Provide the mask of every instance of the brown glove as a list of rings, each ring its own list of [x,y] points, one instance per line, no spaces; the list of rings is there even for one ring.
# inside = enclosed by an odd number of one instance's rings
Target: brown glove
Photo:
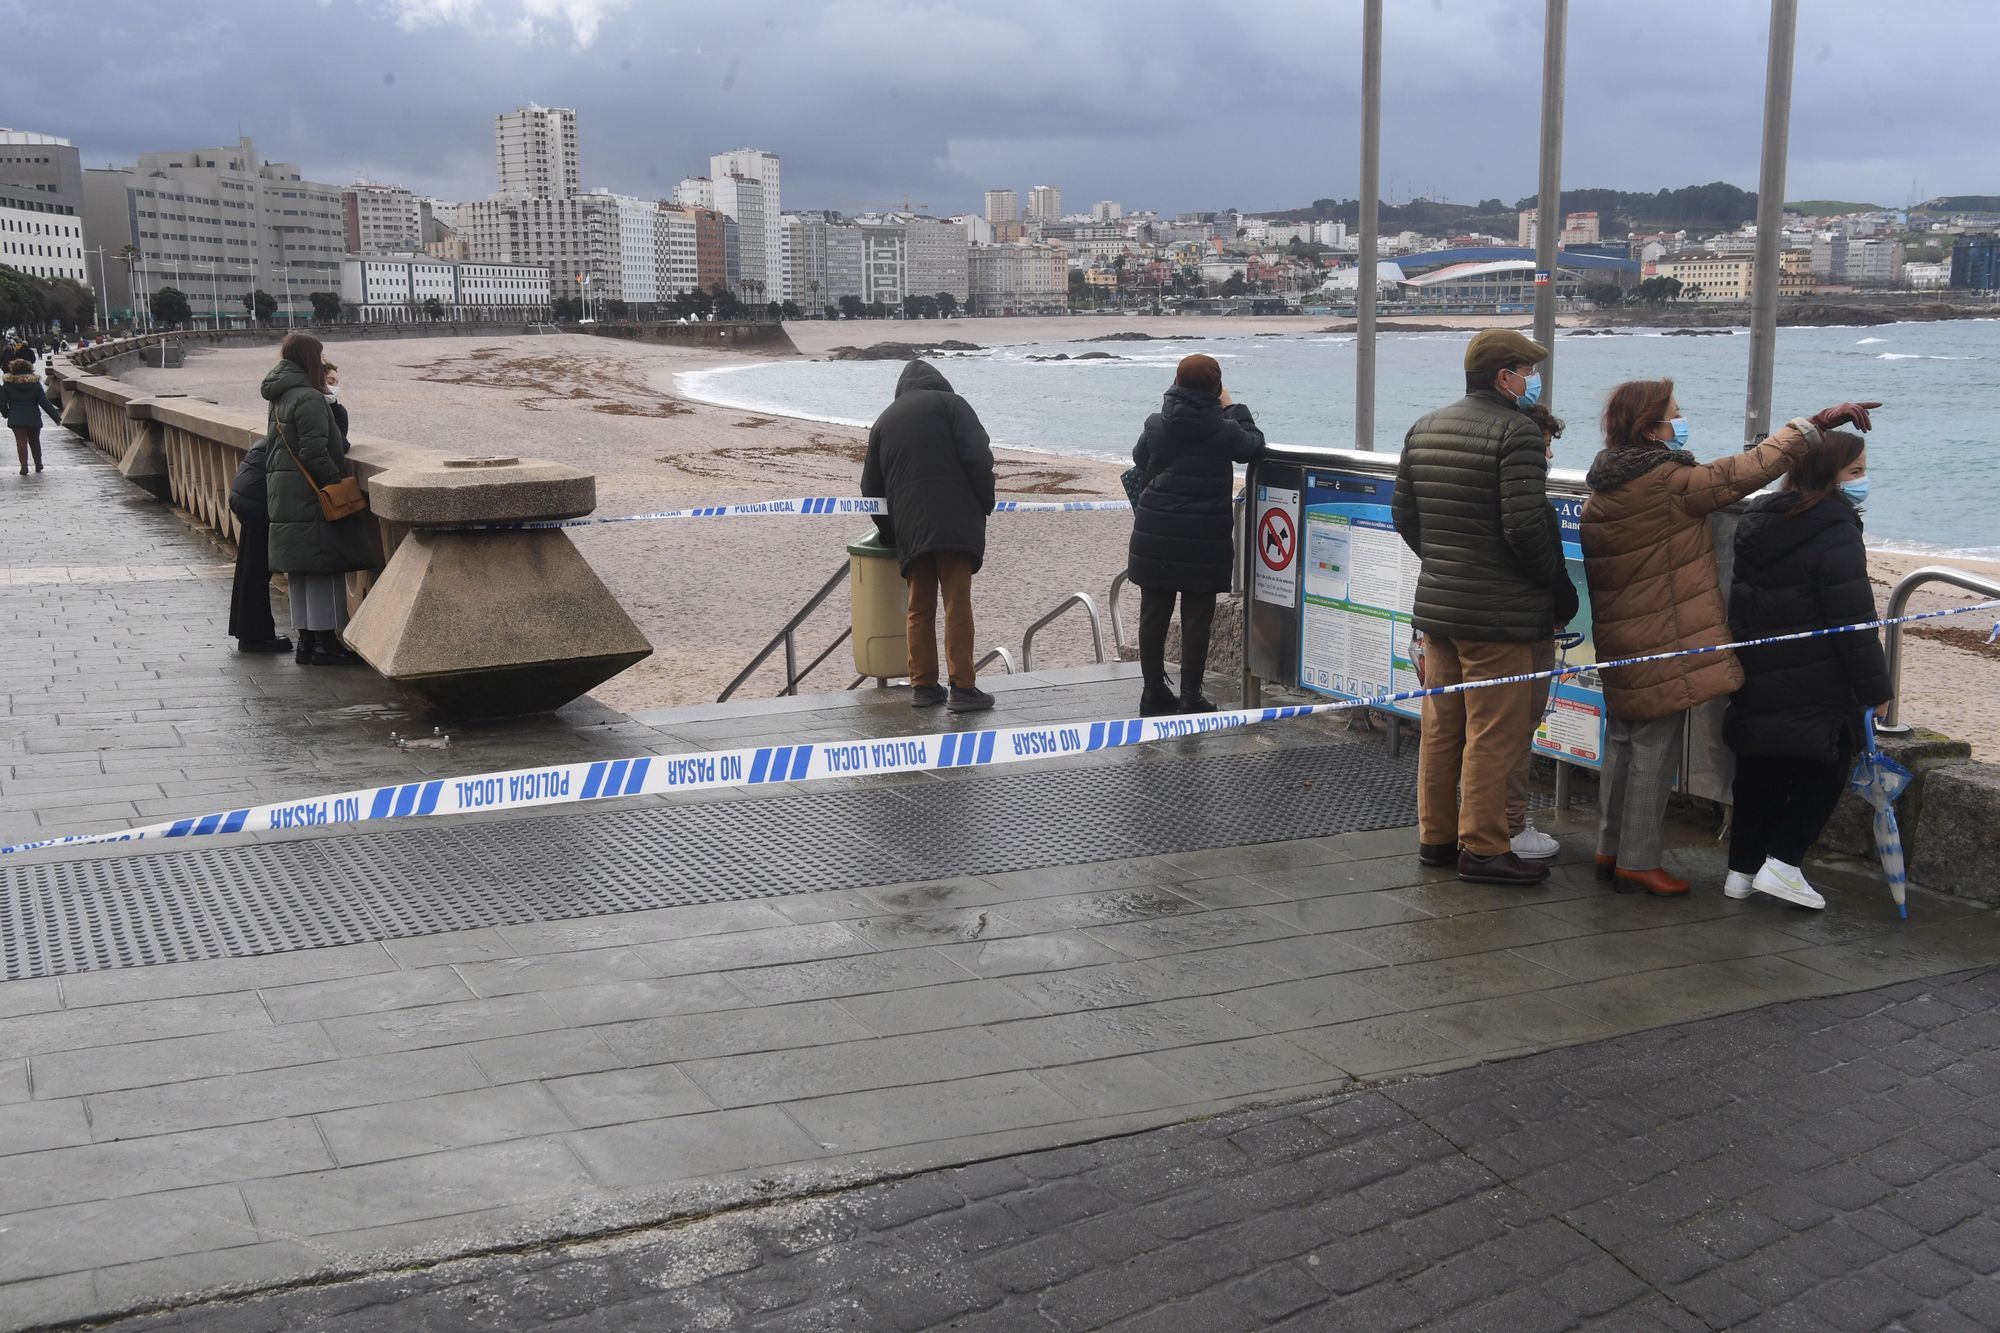
[[[1862,432],[1868,432],[1872,426],[1870,411],[1883,405],[1879,402],[1848,402],[1824,409],[1809,418],[1810,423],[1823,432],[1851,423]]]

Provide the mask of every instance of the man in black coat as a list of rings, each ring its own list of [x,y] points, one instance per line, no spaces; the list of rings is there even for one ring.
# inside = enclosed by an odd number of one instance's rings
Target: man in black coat
[[[989,710],[995,701],[976,686],[971,580],[983,563],[986,519],[995,506],[994,462],[988,435],[973,409],[933,366],[914,359],[899,376],[895,398],[870,431],[862,476],[862,495],[888,499],[889,514],[875,518],[884,540],[896,546],[909,591],[908,650],[914,706],[944,704],[954,713]],[[950,690],[940,684],[935,617],[941,594],[945,613],[945,658]]]

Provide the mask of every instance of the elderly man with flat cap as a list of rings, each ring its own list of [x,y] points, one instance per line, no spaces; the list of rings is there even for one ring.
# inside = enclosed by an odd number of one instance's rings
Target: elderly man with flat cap
[[[1487,329],[1472,337],[1464,358],[1466,396],[1420,419],[1406,435],[1393,496],[1394,526],[1421,562],[1412,622],[1425,637],[1427,686],[1506,678],[1531,671],[1532,645],[1555,631],[1551,586],[1566,574],[1557,523],[1546,493],[1548,465],[1542,432],[1522,410],[1538,402],[1542,382],[1536,368],[1548,350],[1511,329]],[[1425,698],[1419,764],[1419,860],[1427,866],[1456,866],[1461,881],[1530,886],[1547,880],[1548,866],[1522,860],[1511,848],[1506,810],[1506,779],[1534,726],[1528,682]]]

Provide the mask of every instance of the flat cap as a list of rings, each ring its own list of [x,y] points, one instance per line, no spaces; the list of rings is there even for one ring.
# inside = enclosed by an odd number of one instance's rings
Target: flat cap
[[[1485,329],[1475,334],[1468,344],[1464,358],[1464,368],[1467,372],[1492,373],[1513,366],[1539,363],[1549,355],[1547,349],[1518,331],[1507,329]]]

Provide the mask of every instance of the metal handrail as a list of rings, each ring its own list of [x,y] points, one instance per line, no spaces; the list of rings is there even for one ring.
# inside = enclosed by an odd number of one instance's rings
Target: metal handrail
[[[837,570],[786,623],[722,691],[716,702],[726,702],[763,664],[780,647],[784,648],[786,664],[786,684],[779,697],[796,695],[798,683],[806,673],[797,670],[796,631],[836,588],[847,581],[850,575],[850,564],[844,560]],[[830,648],[805,669],[808,673],[832,652]],[[833,646],[837,647],[851,632],[851,625]]]
[[[1030,625],[1024,635],[1021,654],[1021,666],[1024,671],[1032,671],[1032,642],[1037,632],[1059,618],[1072,606],[1080,605],[1084,607],[1089,619],[1097,662],[1101,664],[1106,661],[1101,614],[1094,599],[1084,592],[1076,592],[1067,597],[1048,613]]]
[[[1108,597],[1108,616],[1112,632],[1114,648],[1122,659],[1127,650],[1120,612],[1121,592],[1129,582],[1129,571],[1121,570],[1112,581]]]
[[[1926,584],[1943,583],[1990,597],[2000,597],[2000,583],[1950,566],[1925,566],[1912,571],[1897,582],[1889,596],[1885,618],[1894,619],[1905,614],[1910,597],[1917,588]],[[1886,627],[1884,643],[1887,671],[1892,694],[1883,716],[1876,721],[1877,732],[1902,734],[1911,730],[1910,726],[1899,721],[1901,699],[1900,680],[1901,653],[1904,625],[1892,624]]]
[[[982,670],[990,663],[997,659],[1003,664],[1008,674],[1018,674],[1020,669],[1012,652],[1004,646],[996,646],[975,664],[975,673]]]

